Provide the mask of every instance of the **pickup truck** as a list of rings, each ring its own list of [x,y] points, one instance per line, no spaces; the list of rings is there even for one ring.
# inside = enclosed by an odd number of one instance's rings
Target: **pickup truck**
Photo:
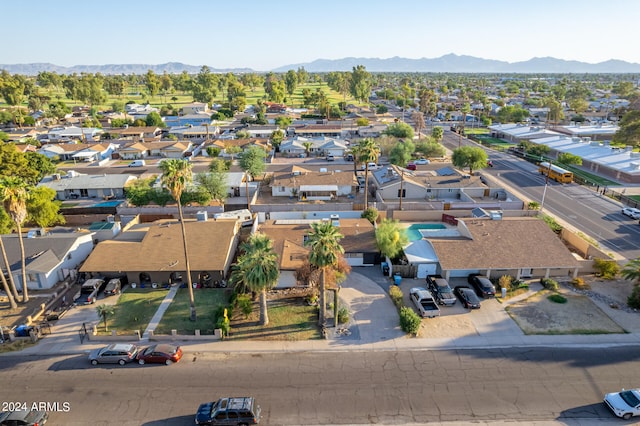
[[[74,297],[74,302],[76,305],[85,304],[93,304],[96,300],[98,293],[101,289],[104,284],[104,279],[89,279],[83,283],[80,290]]]
[[[457,300],[447,280],[439,275],[429,275],[425,278],[429,289],[439,305],[453,306]]]
[[[410,298],[416,307],[420,316],[424,318],[432,318],[440,315],[440,310],[435,300],[430,292],[426,289],[422,287],[415,287],[410,289]]]

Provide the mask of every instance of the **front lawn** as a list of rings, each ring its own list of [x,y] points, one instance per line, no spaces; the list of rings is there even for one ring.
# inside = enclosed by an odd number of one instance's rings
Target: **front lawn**
[[[194,298],[196,307],[197,321],[194,322],[190,320],[190,311],[189,292],[187,288],[180,288],[171,304],[164,314],[158,326],[154,331],[155,334],[171,334],[171,330],[177,330],[177,334],[190,335],[194,335],[196,330],[200,330],[201,334],[207,334],[212,335],[215,327],[215,314],[218,308],[227,305],[229,298],[230,290],[201,288],[203,289],[194,289]]]
[[[117,330],[117,335],[128,335],[132,334],[137,330],[143,333],[154,314],[167,294],[167,290],[137,289],[129,288],[121,294],[115,307],[115,314],[107,318],[108,332],[104,331],[104,324],[101,318],[98,327],[98,334],[111,334],[111,330]]]

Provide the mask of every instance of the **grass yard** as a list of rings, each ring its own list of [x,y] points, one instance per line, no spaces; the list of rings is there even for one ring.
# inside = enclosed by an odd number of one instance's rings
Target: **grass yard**
[[[243,340],[248,339],[259,340],[297,341],[317,339],[322,338],[317,322],[318,314],[316,306],[309,306],[305,301],[305,297],[292,296],[268,300],[268,311],[269,323],[265,326],[259,326],[259,305],[257,301],[253,304],[253,310],[247,319],[238,309],[234,310],[231,325],[229,340]]]
[[[497,147],[501,149],[507,149],[510,147],[514,147],[518,145],[504,140],[481,134],[477,134],[473,136],[483,144]],[[465,132],[469,133],[466,130]]]
[[[117,335],[127,335],[132,334],[137,330],[144,331],[160,304],[167,294],[167,290],[133,289],[129,288],[121,294],[115,307],[115,314],[107,319],[107,323],[109,332],[105,332],[102,320],[98,323],[98,334],[110,334],[113,329],[117,330]]]
[[[190,312],[189,293],[187,288],[180,288],[177,293],[172,303],[167,310],[154,332],[156,334],[171,334],[171,330],[177,330],[178,334],[190,335],[194,335],[196,330],[200,330],[201,334],[213,334],[215,326],[215,314],[218,308],[227,304],[229,299],[230,290],[214,289],[194,289],[194,296],[196,307],[197,321],[193,322],[189,318]]]
[[[471,128],[465,127],[465,134],[470,135],[485,135],[490,133],[490,130],[487,128]]]

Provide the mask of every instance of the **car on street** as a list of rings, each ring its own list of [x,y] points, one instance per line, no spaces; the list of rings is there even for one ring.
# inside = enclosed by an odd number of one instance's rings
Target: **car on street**
[[[447,280],[443,278],[439,275],[428,275],[426,279],[429,289],[432,293],[436,300],[440,305],[453,306],[457,300]]]
[[[413,171],[417,170],[417,167],[415,163],[408,163],[406,167],[407,170],[411,170]]]
[[[626,207],[622,209],[622,214],[631,218],[636,219],[640,219],[640,209],[636,208]]]
[[[430,163],[430,160],[427,159],[423,157],[420,158],[412,162],[415,164],[418,165],[426,165]]]
[[[103,292],[105,296],[117,295],[121,293],[121,280],[116,278],[109,280]]]
[[[183,352],[180,346],[169,344],[155,344],[144,349],[138,352],[137,359],[139,364],[156,363],[170,365],[177,362],[182,358]]]
[[[468,309],[480,309],[480,301],[474,291],[470,288],[466,286],[456,286],[454,289],[454,293],[458,298],[461,302],[464,307]]]
[[[203,403],[199,407],[195,417],[195,425],[227,425],[231,426],[257,424],[259,424],[261,408],[256,403],[254,397],[230,397],[226,398],[221,398],[217,401],[213,402]]]
[[[477,295],[484,298],[488,298],[495,297],[495,287],[488,278],[479,274],[470,274],[468,277],[468,282],[476,289]]]
[[[48,414],[46,411],[32,410],[20,410],[16,411],[8,411],[0,412],[0,426],[38,426],[45,425],[48,419]]]
[[[135,360],[139,351],[139,347],[135,344],[118,343],[114,344],[111,344],[105,347],[95,349],[91,351],[88,358],[91,364],[94,365],[105,363],[116,363],[123,365],[132,361]]]
[[[609,393],[605,394],[604,401],[605,405],[618,417],[628,420],[635,416],[640,416],[640,389],[633,389],[627,390],[623,389],[619,392]]]

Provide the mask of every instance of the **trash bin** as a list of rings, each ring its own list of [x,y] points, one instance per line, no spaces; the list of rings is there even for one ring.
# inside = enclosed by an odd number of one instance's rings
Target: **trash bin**
[[[384,276],[388,276],[389,274],[389,266],[387,262],[382,262],[381,264],[381,268]]]
[[[502,299],[505,299],[506,297],[507,291],[506,287],[503,287],[501,290],[501,295]]]
[[[400,274],[395,274],[394,277],[394,284],[398,286],[401,284],[402,278]]]
[[[30,332],[34,328],[23,324],[16,327],[15,332],[15,336],[20,337],[28,337]]]

